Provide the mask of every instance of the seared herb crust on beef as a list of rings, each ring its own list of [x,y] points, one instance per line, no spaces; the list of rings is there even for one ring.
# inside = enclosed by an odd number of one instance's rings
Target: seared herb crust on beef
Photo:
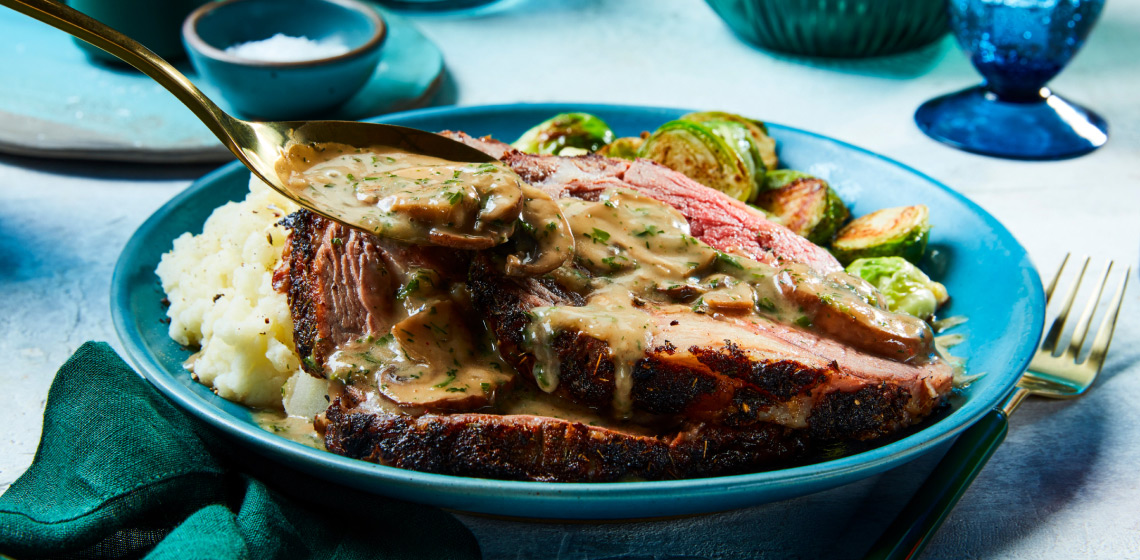
[[[729,475],[789,465],[807,456],[808,447],[802,433],[775,425],[743,429],[697,423],[665,436],[648,436],[549,417],[468,413],[414,416],[361,410],[354,399],[345,395],[334,402],[323,418],[327,448],[338,454],[397,467],[433,473],[501,479],[558,482],[606,482],[635,479],[656,480]]]

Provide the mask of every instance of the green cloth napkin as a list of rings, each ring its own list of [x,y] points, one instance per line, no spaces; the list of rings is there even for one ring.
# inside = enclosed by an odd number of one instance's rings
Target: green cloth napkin
[[[88,342],[58,372],[48,395],[40,444],[31,467],[0,498],[0,552],[20,558],[51,556],[175,559],[214,558],[479,558],[479,548],[472,534],[453,517],[437,509],[369,495],[292,473],[212,433],[205,425],[176,408],[129,368],[107,344]]]

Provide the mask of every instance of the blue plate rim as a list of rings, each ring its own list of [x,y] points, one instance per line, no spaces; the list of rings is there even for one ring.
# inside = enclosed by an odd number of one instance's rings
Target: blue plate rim
[[[971,398],[957,410],[924,429],[883,446],[833,460],[784,469],[728,476],[679,480],[606,483],[548,483],[472,478],[413,471],[355,460],[303,446],[246,423],[233,421],[231,416],[180,384],[147,350],[140,333],[130,327],[128,278],[132,255],[140,250],[149,232],[161,222],[164,215],[220,179],[244,167],[237,161],[204,175],[153,213],[128,240],[114,268],[111,285],[111,308],[113,323],[130,361],[144,377],[178,405],[226,434],[255,441],[263,454],[300,456],[313,462],[299,466],[319,476],[337,480],[346,475],[373,478],[368,486],[388,495],[474,512],[520,514],[511,508],[481,508],[474,502],[484,498],[527,500],[541,499],[549,502],[622,501],[637,498],[654,498],[679,492],[694,496],[704,493],[722,493],[726,487],[742,490],[766,485],[793,484],[825,488],[853,481],[860,472],[901,464],[945,442],[974,423],[1003,399],[1028,365],[1044,325],[1044,296],[1039,275],[1031,263],[1025,271],[1030,276],[1029,297],[1034,316],[1030,318],[1033,335],[1018,342],[1016,367],[1005,373],[1000,385],[982,397]],[[521,109],[560,112],[570,109],[589,112],[619,111],[677,113],[685,109],[628,105],[559,102],[555,103],[519,103],[422,109],[387,115],[370,120],[395,124],[432,117],[513,112]],[[1022,252],[1027,263],[1028,253],[999,221],[968,198],[910,166],[858,146],[814,132],[769,122],[770,130],[804,134],[883,161],[920,178],[956,199]],[[422,490],[443,491],[444,495],[426,499],[417,493]],[[578,518],[572,510],[563,515],[519,516],[550,518]],[[691,513],[717,510],[703,507]],[[618,517],[643,517],[647,515],[623,515]],[[604,516],[591,515],[584,518],[598,519]]]

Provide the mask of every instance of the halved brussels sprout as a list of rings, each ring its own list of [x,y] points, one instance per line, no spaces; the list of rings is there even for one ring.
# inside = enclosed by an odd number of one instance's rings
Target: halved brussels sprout
[[[750,119],[737,114],[718,111],[706,111],[686,114],[681,119],[695,122],[718,121],[732,121],[744,125],[748,130],[760,154],[760,158],[766,170],[773,170],[777,168],[779,163],[776,151],[776,142],[768,134],[767,127],[763,122]],[[763,184],[758,184],[758,188],[764,188]]]
[[[753,177],[756,187],[765,184],[766,169],[759,148],[754,139],[749,128],[740,122],[727,120],[710,120],[700,123],[724,140],[730,147],[734,148],[745,162]]]
[[[772,190],[780,189],[789,185],[792,183],[801,179],[816,179],[812,175],[799,171],[788,169],[779,169],[768,172],[765,188]]]
[[[859,258],[898,256],[916,264],[923,257],[929,237],[929,210],[924,204],[913,206],[883,209],[858,218],[839,231],[831,246],[831,251],[838,260],[845,265]]]
[[[814,243],[822,245],[830,241],[849,216],[849,211],[844,203],[825,181],[797,171],[779,170],[772,173],[781,188],[760,192],[756,197],[756,203],[766,211],[778,217],[778,222]]]
[[[846,271],[865,280],[877,288],[891,311],[905,313],[924,320],[931,318],[938,307],[947,301],[949,297],[945,286],[932,280],[914,265],[901,257],[875,257],[858,259],[847,266]]]
[[[583,149],[586,153],[594,152],[614,139],[614,135],[610,128],[602,119],[587,113],[564,113],[555,116],[530,129],[511,145],[515,148],[526,153],[565,155],[581,155]],[[569,148],[576,148],[563,154]]]
[[[642,137],[624,137],[616,139],[599,149],[597,153],[604,156],[609,157],[631,160],[636,159],[640,148],[644,141]]]
[[[677,171],[707,186],[718,190],[741,201],[748,201],[751,197],[755,186],[753,176],[742,157],[722,139],[704,126],[695,122],[677,120],[665,123],[646,139],[639,150],[638,157],[650,159]]]

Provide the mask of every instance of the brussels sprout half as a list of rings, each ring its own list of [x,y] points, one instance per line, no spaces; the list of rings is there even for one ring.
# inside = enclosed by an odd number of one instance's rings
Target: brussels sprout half
[[[924,320],[931,318],[939,306],[946,302],[949,297],[945,287],[940,283],[933,281],[914,265],[901,257],[875,257],[857,259],[847,266],[846,271],[867,281],[879,290],[890,311],[905,313]]]
[[[779,170],[771,173],[781,188],[759,192],[756,198],[757,205],[778,218],[778,222],[814,243],[822,245],[830,241],[849,216],[849,209],[825,181],[797,171]]]
[[[755,185],[753,177],[742,157],[722,139],[703,125],[691,121],[675,120],[664,124],[645,140],[637,156],[658,162],[701,183],[742,201],[751,199]]]
[[[760,158],[766,170],[773,170],[778,167],[779,161],[776,152],[776,142],[768,134],[767,126],[762,122],[750,119],[737,114],[718,111],[707,111],[685,114],[681,119],[695,122],[718,121],[732,121],[742,124],[748,129],[753,141],[759,152]],[[764,184],[758,184],[758,188],[764,188]]]
[[[860,258],[895,256],[901,257],[913,263],[919,262],[924,254],[929,237],[929,210],[924,204],[913,206],[883,209],[858,218],[839,231],[831,246],[831,252],[842,263],[846,265]]]
[[[616,139],[599,149],[597,153],[604,156],[623,159],[632,160],[637,158],[639,149],[645,140],[640,137],[623,137]]]
[[[724,140],[730,147],[734,148],[741,157],[752,174],[757,190],[765,183],[766,169],[760,150],[753,137],[749,128],[740,122],[727,120],[710,120],[700,123]]]
[[[563,113],[555,116],[530,129],[510,145],[523,152],[538,154],[575,155],[592,152],[613,141],[614,135],[608,124],[598,117],[587,113]],[[564,154],[563,151],[574,147]]]
[[[800,179],[815,179],[817,178],[804,172],[788,169],[782,169],[778,170],[773,170],[768,173],[765,187],[766,189],[775,190],[783,188]]]

